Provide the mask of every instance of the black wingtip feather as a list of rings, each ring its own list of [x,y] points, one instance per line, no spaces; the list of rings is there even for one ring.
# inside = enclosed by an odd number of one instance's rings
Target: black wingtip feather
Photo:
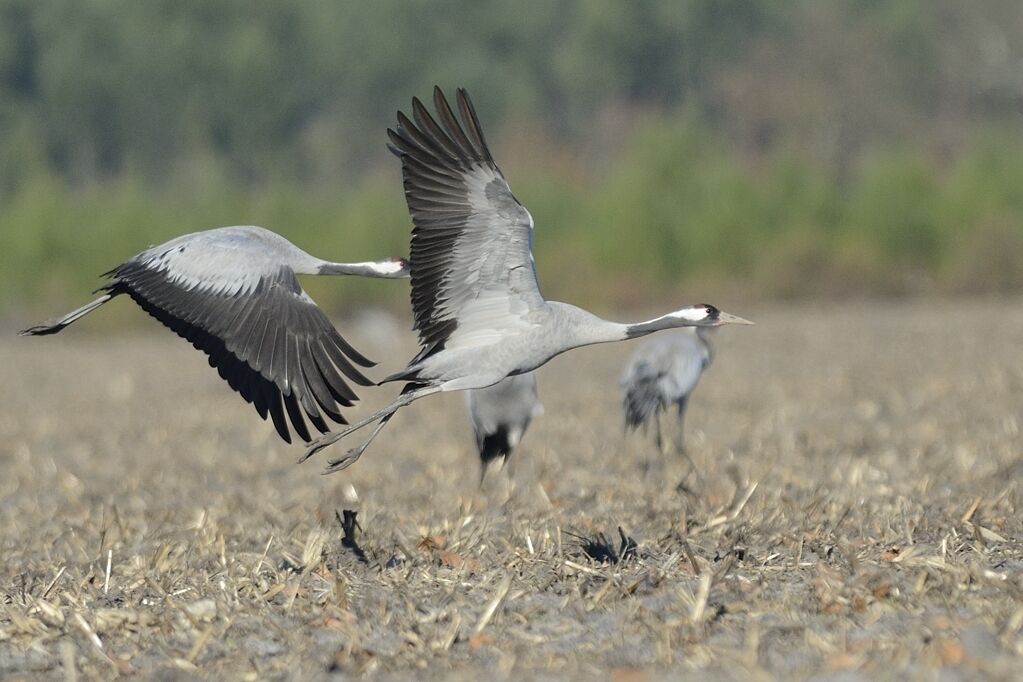
[[[452,110],[439,86],[435,86],[434,91],[434,104],[441,121],[451,137],[456,141],[465,156],[473,158],[474,154],[472,144],[468,139],[454,115]]]
[[[443,153],[448,160],[457,163],[460,156],[465,154],[442,128],[419,100],[413,98],[413,113],[416,122],[424,132],[428,132],[432,139]]]
[[[444,156],[439,151],[436,144],[426,135],[403,113],[399,111],[398,120],[399,124],[398,129],[399,136],[411,147],[426,153],[431,156]]]
[[[282,401],[289,418],[292,426],[298,436],[305,442],[311,442],[311,436],[304,419],[297,398],[293,391],[282,395]]]
[[[279,435],[286,443],[291,444],[292,440],[288,427],[282,403],[282,397],[279,390],[275,390],[271,395],[268,406],[268,411],[272,422]]]
[[[329,425],[321,414],[321,409],[333,422],[346,423],[332,400],[339,397],[342,404],[349,406],[358,398],[335,372],[329,379],[321,374],[313,356],[300,360],[296,357],[288,358],[288,349],[282,348],[283,364],[289,377],[307,371],[315,374],[316,378],[300,377],[307,380],[289,387],[287,396],[282,395],[280,388],[257,369],[226,347],[224,341],[210,332],[170,312],[148,298],[142,291],[129,287],[126,292],[147,312],[207,355],[210,363],[233,390],[253,406],[261,418],[271,420],[279,436],[287,443],[293,443],[292,430],[307,443],[312,439],[305,418],[322,434],[330,431]],[[263,338],[270,333],[254,313],[255,305],[246,305],[235,318],[224,323],[243,331],[251,326]],[[371,362],[360,354],[331,329],[329,345],[335,346],[337,355],[346,361],[345,354],[350,354],[353,360],[364,363]],[[284,321],[304,328],[315,328],[319,323],[314,313],[290,311],[298,316]],[[253,356],[254,361],[268,358],[261,348],[243,335],[244,340],[239,351]],[[367,379],[351,367],[349,371],[367,384]],[[289,347],[293,344],[292,334],[285,333]],[[269,342],[261,337],[259,346]],[[306,363],[312,363],[312,368],[305,368]],[[165,305],[172,302],[159,299]],[[274,368],[264,368],[272,373]],[[298,394],[296,388],[304,393]]]
[[[370,368],[374,367],[378,364],[359,352],[339,334],[334,334],[335,341],[350,360],[363,368]],[[358,377],[352,377],[352,380],[369,381],[360,374]],[[371,384],[362,384],[366,386]]]
[[[467,92],[464,88],[458,88],[456,92],[456,96],[460,112],[468,134],[472,137],[476,148],[482,159],[487,162],[493,162],[489,149],[482,131],[482,127],[476,114],[475,109]]]

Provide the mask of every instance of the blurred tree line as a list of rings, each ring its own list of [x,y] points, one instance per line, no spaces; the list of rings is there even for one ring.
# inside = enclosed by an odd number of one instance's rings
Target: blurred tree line
[[[629,283],[672,293],[696,276],[752,286],[767,294],[798,295],[816,281],[835,293],[943,288],[1007,289],[1023,286],[1023,127],[1023,4],[1016,0],[554,0],[532,2],[266,0],[0,0],[0,228],[5,242],[0,281],[8,295],[56,297],[149,242],[220,223],[260,222],[332,257],[368,257],[406,249],[407,222],[383,131],[413,94],[427,98],[433,85],[469,87],[512,185],[546,231],[536,243],[556,288],[591,297],[629,299]],[[612,276],[556,279],[568,264],[564,249],[586,250],[598,261],[571,265]]]

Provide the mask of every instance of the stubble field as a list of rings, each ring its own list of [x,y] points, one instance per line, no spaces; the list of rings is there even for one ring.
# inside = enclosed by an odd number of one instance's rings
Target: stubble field
[[[493,477],[482,491],[461,395],[424,400],[402,411],[359,463],[341,474],[319,475],[330,453],[296,466],[301,447],[285,445],[207,366],[202,356],[155,324],[120,334],[79,325],[52,339],[0,336],[0,556],[0,677],[101,678],[123,675],[257,679],[366,676],[474,679],[496,676],[644,680],[699,673],[704,679],[1016,679],[1023,666],[1023,459],[1019,410],[1023,393],[1023,300],[971,299],[933,302],[771,306],[732,311],[757,321],[757,327],[720,330],[717,360],[691,401],[688,446],[698,474],[680,457],[661,458],[647,439],[623,435],[616,378],[633,345],[595,347],[558,357],[538,374],[546,415],[535,421],[505,479]],[[342,324],[341,328],[380,364],[377,377],[400,366],[412,348],[403,323]],[[345,541],[336,513],[358,510],[355,542]],[[359,413],[394,396],[395,386],[368,391]],[[602,535],[614,556],[600,562]],[[622,552],[619,528],[636,546]]]

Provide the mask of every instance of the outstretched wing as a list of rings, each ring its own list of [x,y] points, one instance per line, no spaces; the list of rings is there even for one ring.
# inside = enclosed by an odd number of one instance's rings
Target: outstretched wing
[[[517,201],[491,155],[469,96],[462,88],[457,91],[459,122],[440,89],[434,88],[435,119],[418,99],[413,99],[413,121],[399,111],[397,129],[389,129],[390,149],[401,158],[406,199],[414,225],[411,243],[411,301],[422,348],[414,363],[445,347],[485,343],[515,327],[528,324],[525,317],[532,310],[544,305],[537,283],[531,248],[533,221],[528,211]]]
[[[302,288],[289,261],[295,257],[291,243],[258,228],[223,228],[182,237],[146,251],[107,273],[112,280],[102,288],[110,294],[127,293],[144,310],[208,355],[210,364],[265,420],[269,415],[282,439],[292,442],[288,424],[305,442],[311,440],[306,418],[320,433],[330,431],[323,415],[340,424],[346,423],[337,406],[351,406],[357,397],[344,378],[361,385],[373,385],[352,363],[367,367],[374,365],[348,344]]]

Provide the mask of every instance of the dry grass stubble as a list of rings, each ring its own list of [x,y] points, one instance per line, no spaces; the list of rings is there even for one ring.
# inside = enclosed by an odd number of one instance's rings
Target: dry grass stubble
[[[933,676],[1011,678],[1023,664],[1023,564],[1019,408],[1023,387],[1023,315],[1019,299],[745,310],[759,325],[720,332],[718,360],[691,403],[689,444],[703,480],[673,459],[662,463],[647,440],[622,435],[616,381],[630,347],[599,347],[559,357],[539,374],[546,415],[534,424],[513,465],[516,492],[504,507],[483,504],[461,396],[427,399],[403,411],[358,465],[336,476],[319,476],[325,458],[295,466],[300,449],[284,445],[236,399],[186,344],[162,332],[112,337],[78,329],[45,341],[2,335],[0,378],[8,396],[0,410],[0,676],[109,677],[115,674],[302,678],[365,673],[475,678],[483,671],[554,677],[610,674],[613,679],[645,679],[698,670],[709,678]],[[579,541],[604,535],[619,550],[618,526],[638,545],[622,562],[596,563]],[[355,337],[389,370],[410,350],[369,329]],[[335,511],[357,508],[364,561],[344,543]],[[366,410],[394,394],[387,387],[368,397]],[[692,495],[675,490],[684,477]]]

